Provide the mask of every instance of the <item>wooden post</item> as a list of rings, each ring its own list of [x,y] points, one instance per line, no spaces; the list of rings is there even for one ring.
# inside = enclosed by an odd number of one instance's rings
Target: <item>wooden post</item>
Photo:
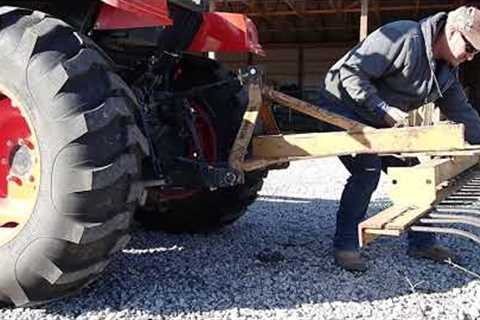
[[[303,98],[304,83],[304,48],[301,44],[298,48],[298,86],[300,93],[299,97],[302,98]]]
[[[367,37],[368,33],[368,12],[369,0],[362,0],[361,3],[361,10],[360,29],[360,41],[364,40]]]

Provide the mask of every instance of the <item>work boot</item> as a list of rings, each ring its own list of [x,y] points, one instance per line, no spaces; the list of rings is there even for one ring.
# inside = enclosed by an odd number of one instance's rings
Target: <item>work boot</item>
[[[450,261],[457,264],[460,260],[458,256],[457,256],[447,248],[437,244],[422,248],[408,248],[407,254],[412,257],[419,258],[429,259],[438,262],[448,262]]]
[[[367,271],[366,263],[363,257],[361,256],[359,251],[353,250],[335,250],[334,255],[334,259],[336,264],[342,268],[348,271],[357,272],[363,272]]]

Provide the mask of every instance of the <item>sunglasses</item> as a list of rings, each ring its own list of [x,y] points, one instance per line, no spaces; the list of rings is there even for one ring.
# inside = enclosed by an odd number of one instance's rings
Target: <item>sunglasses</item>
[[[465,44],[465,51],[469,54],[474,55],[478,53],[480,51],[474,47],[465,37],[462,33],[461,35],[463,40]]]

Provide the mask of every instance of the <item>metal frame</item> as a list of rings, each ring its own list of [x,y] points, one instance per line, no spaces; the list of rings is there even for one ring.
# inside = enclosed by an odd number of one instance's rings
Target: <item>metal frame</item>
[[[444,124],[440,123],[433,126],[375,129],[364,124],[324,110],[319,107],[263,86],[258,77],[248,85],[250,101],[229,158],[229,163],[232,168],[241,172],[256,170],[279,164],[284,164],[290,161],[353,154],[377,154],[382,155],[393,154],[402,156],[435,155],[461,155],[455,157],[435,158],[413,167],[388,168],[388,174],[392,182],[390,195],[394,205],[360,224],[359,229],[359,242],[362,247],[381,235],[398,236],[409,229],[421,232],[435,232],[455,234],[475,240],[480,238],[468,232],[451,228],[431,227],[421,224],[426,222],[433,224],[447,223],[464,224],[472,226],[480,225],[480,210],[478,210],[479,217],[474,219],[470,216],[443,217],[430,214],[436,205],[454,194],[470,176],[459,178],[464,172],[476,166],[479,161],[480,147],[468,145],[464,139],[464,125]],[[284,135],[280,131],[270,110],[271,102],[275,102],[346,130],[341,132],[332,132]],[[259,117],[266,122],[265,129],[271,135],[254,136],[254,130]],[[252,145],[252,157],[246,160],[248,149]],[[480,181],[476,187],[480,198]],[[252,67],[251,73],[258,72]]]
[[[468,152],[469,156],[480,153],[480,147],[469,146],[464,139],[464,126],[460,124],[438,124],[433,126],[375,129],[364,124],[324,110],[320,107],[284,94],[262,85],[260,80],[249,84],[249,92],[250,102],[245,113],[241,126],[231,152],[229,160],[230,165],[237,170],[250,171],[278,163],[307,159],[353,154],[363,154],[367,153],[384,155],[389,154],[427,154],[434,155],[438,153],[444,155]],[[269,108],[272,101],[346,130],[341,132],[332,132],[284,135],[279,131]],[[268,119],[267,128],[274,128],[270,135],[253,136],[255,126],[260,114],[263,119]],[[246,161],[247,149],[252,144],[252,157]]]
[[[462,205],[469,204],[480,199],[480,185],[472,182],[479,178],[480,172],[478,165],[480,157],[476,156],[466,156],[432,159],[413,167],[389,168],[388,173],[391,183],[389,195],[393,203],[392,207],[386,209],[361,223],[359,227],[359,240],[360,246],[364,246],[381,235],[392,236],[399,236],[404,232],[410,230],[421,232],[447,233],[466,237],[473,240],[479,238],[470,232],[451,227],[452,224],[480,227],[480,208],[462,208]],[[437,226],[443,223],[443,227]]]

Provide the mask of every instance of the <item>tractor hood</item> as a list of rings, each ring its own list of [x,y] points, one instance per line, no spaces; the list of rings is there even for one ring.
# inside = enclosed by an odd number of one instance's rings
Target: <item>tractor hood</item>
[[[261,55],[265,54],[259,42],[258,32],[254,23],[246,15],[222,12],[201,12],[203,7],[203,0],[170,0],[171,4],[196,13],[201,18],[202,22],[188,50],[195,52],[205,52],[209,51],[222,52],[249,52]],[[100,30],[127,29],[166,26],[174,25],[169,13],[167,0],[101,0],[104,4],[101,9],[94,28]],[[179,24],[178,28],[185,27]]]

